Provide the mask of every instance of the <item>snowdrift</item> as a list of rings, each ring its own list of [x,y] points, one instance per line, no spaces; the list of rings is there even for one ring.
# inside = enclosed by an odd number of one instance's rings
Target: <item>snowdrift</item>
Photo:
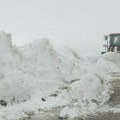
[[[104,54],[104,57],[105,59],[110,61],[114,63],[120,67],[120,61],[119,63],[120,59],[120,53],[116,52],[111,52]]]
[[[0,83],[1,81],[0,88],[0,100],[7,101],[7,107],[5,108],[1,106],[0,115],[0,119],[3,120],[3,118],[10,120],[17,119],[23,117],[27,117],[29,113],[33,112],[37,113],[41,109],[49,109],[53,107],[63,106],[67,106],[62,111],[60,116],[65,117],[66,115],[70,117],[74,117],[80,115],[85,115],[97,110],[96,109],[97,106],[102,105],[110,98],[111,90],[110,91],[111,85],[109,84],[110,78],[108,73],[113,72],[119,72],[119,63],[120,55],[116,53],[102,56],[79,56],[76,52],[69,48],[66,48],[61,52],[56,51],[48,39],[44,39],[36,40],[31,43],[24,46],[18,48],[12,45],[11,39],[11,35],[4,32],[0,32]],[[75,114],[70,115],[72,110]],[[42,98],[46,99],[43,103]]]
[[[16,47],[12,45],[11,38],[11,34],[6,33],[4,32],[0,32],[0,65],[7,64],[14,64],[15,66],[15,64],[20,62],[20,55]]]

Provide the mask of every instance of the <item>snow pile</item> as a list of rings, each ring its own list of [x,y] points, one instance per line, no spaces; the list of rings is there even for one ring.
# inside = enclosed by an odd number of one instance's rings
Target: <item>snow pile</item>
[[[0,32],[0,65],[6,64],[10,64],[14,63],[15,65],[15,62],[19,63],[20,61],[20,56],[16,47],[14,46],[12,46],[11,38],[11,34],[6,33],[4,32]],[[14,60],[15,59],[17,60]]]
[[[120,61],[119,63],[120,59],[120,53],[116,52],[111,52],[104,54],[104,57],[105,59],[114,63],[118,66],[120,67]]]
[[[1,82],[0,93],[1,94],[0,98],[12,103],[15,102],[19,102],[24,101],[30,99],[32,95],[39,91],[39,94],[41,97],[46,95],[46,96],[57,90],[57,89],[63,85],[63,81],[70,81],[74,79],[76,75],[76,71],[79,67],[79,63],[76,64],[75,61],[69,60],[68,58],[64,57],[55,51],[48,39],[45,39],[37,40],[32,43],[19,48],[19,50],[12,45],[10,35],[6,33],[2,32],[0,33],[1,37],[0,42],[1,48],[0,50],[1,54],[0,61],[1,65],[0,70],[0,78]],[[76,76],[79,76],[79,72],[78,75]]]
[[[71,118],[71,119],[76,117],[77,116],[81,115],[80,114],[79,108],[76,107],[72,108],[74,107],[70,108],[68,105],[67,107],[63,108],[60,114],[60,118],[65,119]]]
[[[19,49],[22,55],[22,61],[23,59],[22,66],[24,71],[30,74],[32,73],[34,76],[35,77],[40,78],[45,80],[46,79],[59,80],[63,80],[69,82],[73,79],[79,78],[80,76],[78,72],[76,72],[80,70],[80,66],[78,61],[76,64],[76,61],[72,60],[67,57],[62,55],[57,52],[56,51],[53,47],[48,39],[40,39],[42,40],[37,40],[30,44],[26,45],[23,47]],[[48,77],[49,76],[51,77]]]
[[[18,104],[14,104],[12,107],[11,105],[6,107],[7,108],[2,108],[0,111],[0,120],[14,120],[22,118],[22,119],[26,119],[31,115],[38,114],[38,113],[43,111],[44,112],[43,110],[47,110],[57,107],[62,106],[66,106],[64,105],[68,104],[68,101],[65,100],[60,98],[48,98],[47,101],[43,102],[41,99],[37,98],[33,98],[27,101],[28,102],[23,102]]]
[[[73,116],[75,117],[79,116],[84,117],[90,114],[95,114],[97,112],[97,108],[101,106],[110,99],[110,96],[113,92],[111,88],[110,79],[110,77],[106,74],[99,76],[99,74],[92,75],[90,74],[86,74],[78,81],[71,84],[69,90],[69,94],[71,97],[71,104],[63,109],[60,114],[61,119],[62,118],[66,118],[66,115],[69,118],[73,118]],[[73,115],[71,115],[71,110],[73,111],[76,113]],[[79,110],[79,112],[75,112],[77,110]]]
[[[120,56],[115,54],[115,57],[111,54],[103,56],[94,56],[80,57],[76,52],[69,48],[65,48],[64,53],[58,53],[54,48],[48,39],[35,40],[33,43],[28,44],[22,47],[18,48],[12,45],[11,40],[11,35],[1,31],[0,36],[0,83],[1,81],[0,88],[0,100],[4,100],[8,103],[7,108],[1,107],[0,112],[0,118],[1,120],[5,119],[10,120],[17,119],[22,117],[26,117],[32,112],[36,113],[43,109],[48,109],[61,106],[67,106],[61,112],[60,117],[68,117],[73,118],[79,115],[86,115],[95,112],[98,106],[102,105],[109,99],[111,92],[110,78],[108,73],[113,72],[119,72],[120,69],[118,68],[119,60]]]
[[[48,79],[48,76],[50,76],[49,79],[61,79],[59,80],[64,79],[64,77],[61,72],[60,70],[61,64],[61,60],[59,56],[51,44],[48,39],[43,39],[41,40],[37,40],[30,44],[26,45],[23,47],[19,49],[22,55],[22,69],[29,74],[32,74],[34,77],[43,79],[45,79],[43,80]]]
[[[16,118],[21,115],[21,118],[23,114],[24,105],[22,110],[20,107],[15,107],[17,103],[19,105],[18,106],[22,103],[26,102],[26,106],[30,107],[30,103],[29,100],[33,101],[34,104],[34,102],[33,98],[37,99],[39,102],[43,97],[45,100],[50,97],[55,96],[56,93],[58,89],[64,87],[64,81],[70,81],[74,79],[73,73],[74,73],[73,69],[78,68],[79,65],[74,66],[74,61],[70,60],[64,56],[63,56],[56,52],[51,44],[48,39],[37,40],[35,41],[31,44],[26,45],[18,49],[14,46],[12,45],[11,40],[10,34],[4,33],[6,32],[1,32],[0,35],[0,55],[1,53],[0,62],[0,82],[1,80],[0,89],[0,100],[2,100],[6,101],[8,105],[11,109],[15,109],[13,113],[16,116],[12,115]],[[65,102],[65,104],[69,103],[64,99],[58,98],[56,98],[61,100],[57,101],[55,100],[57,99],[52,99],[54,104],[50,104],[50,102],[45,102],[45,106],[48,107],[51,105],[55,107],[55,106],[60,105]],[[1,111],[2,115],[0,115],[7,118],[5,119],[10,119],[9,112],[10,112],[8,108],[5,109],[5,112],[1,107]],[[31,105],[31,109],[28,109],[28,112],[35,108],[37,109],[34,105]],[[40,108],[42,108],[43,101],[37,106]],[[19,116],[17,113],[19,110]]]
[[[97,76],[89,74],[84,75],[81,79],[81,80],[71,84],[70,87],[71,87],[71,91],[70,91],[72,95],[70,96],[74,97],[72,98],[80,101],[83,101],[89,98],[95,97],[99,95],[102,91],[102,84],[99,82],[101,82],[99,78]],[[87,91],[86,89],[87,87]]]

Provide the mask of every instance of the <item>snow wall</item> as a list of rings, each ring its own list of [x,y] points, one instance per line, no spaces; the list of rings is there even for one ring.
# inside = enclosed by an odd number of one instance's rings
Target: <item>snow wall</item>
[[[114,72],[118,72],[120,71],[119,67],[119,63],[120,55],[116,53],[109,53],[105,55],[101,56],[80,56],[73,50],[69,48],[66,48],[61,52],[56,51],[48,39],[44,39],[36,40],[31,43],[24,46],[18,48],[12,44],[11,39],[11,34],[6,33],[4,32],[0,32],[0,83],[1,81],[0,88],[0,100],[5,100],[8,104],[13,105],[17,104],[19,107],[19,103],[24,103],[24,101],[26,105],[19,109],[19,113],[23,110],[25,106],[29,106],[31,105],[31,100],[33,104],[34,103],[33,99],[37,99],[37,102],[44,97],[45,98],[57,94],[57,98],[56,103],[58,106],[63,103],[57,99],[61,99],[65,101],[64,103],[68,104],[72,103],[75,108],[75,110],[79,108],[80,109],[88,108],[88,106],[92,106],[99,104],[104,104],[109,98],[111,93],[110,88],[110,84],[108,84],[110,79],[107,73]],[[41,104],[37,104],[37,106],[40,105],[39,108],[41,108]],[[28,113],[31,108],[28,107]],[[7,112],[3,112],[5,117],[6,113]],[[54,98],[53,101],[52,103],[55,103]],[[36,106],[32,106],[32,110],[33,108]],[[23,115],[20,114],[19,117]],[[17,112],[16,107],[15,110]],[[80,112],[82,112],[78,110]]]

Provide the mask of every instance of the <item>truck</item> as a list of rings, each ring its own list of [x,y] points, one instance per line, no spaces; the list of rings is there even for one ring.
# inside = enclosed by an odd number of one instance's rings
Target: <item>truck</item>
[[[112,33],[108,35],[105,35],[104,38],[105,42],[106,40],[106,44],[102,45],[105,47],[105,51],[101,53],[103,54],[107,52],[120,52],[120,33]]]

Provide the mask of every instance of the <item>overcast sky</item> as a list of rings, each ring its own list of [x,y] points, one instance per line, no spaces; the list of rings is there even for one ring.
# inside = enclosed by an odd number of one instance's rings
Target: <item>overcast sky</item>
[[[1,32],[2,30],[6,32],[12,33],[12,39],[14,44],[19,45],[23,45],[32,41],[35,39],[44,38],[49,38],[50,40],[56,48],[59,48],[64,46],[68,46],[74,49],[80,53],[88,52],[89,51],[96,51],[100,52],[102,47],[102,43],[103,37],[106,33],[107,34],[115,32],[120,32],[120,0],[0,0],[0,28]]]

